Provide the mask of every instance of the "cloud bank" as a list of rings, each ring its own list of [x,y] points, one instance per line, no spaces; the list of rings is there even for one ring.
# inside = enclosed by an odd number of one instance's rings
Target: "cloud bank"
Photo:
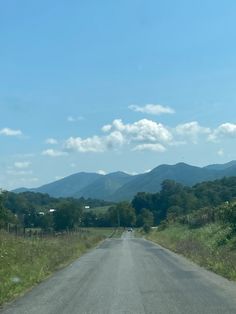
[[[211,129],[210,127],[201,125],[198,121],[192,121],[179,124],[173,127],[168,126],[150,119],[141,119],[132,123],[126,123],[121,119],[115,119],[109,124],[103,125],[101,128],[101,134],[89,136],[84,138],[79,136],[72,136],[63,141],[63,145],[60,150],[51,149],[47,149],[42,152],[42,155],[52,157],[58,157],[67,155],[72,152],[85,153],[103,153],[109,151],[120,151],[124,150],[129,151],[135,151],[139,152],[144,151],[150,151],[156,153],[163,153],[172,148],[185,145],[192,144],[196,145],[200,142],[216,142],[227,138],[232,139],[236,138],[236,124],[227,122],[222,124],[215,128]],[[53,138],[48,138],[46,142],[49,144],[58,144],[58,141]],[[218,151],[217,155],[223,155],[222,151]]]
[[[155,122],[151,120],[145,119],[140,120],[131,124],[126,124],[120,119],[115,119],[110,125],[106,125],[102,127],[102,131],[106,134],[102,136],[97,136],[90,137],[83,139],[80,137],[71,137],[65,141],[65,149],[71,151],[75,151],[84,153],[87,152],[104,152],[108,150],[117,150],[125,146],[130,146],[132,150],[151,150],[156,151],[163,152],[165,149],[164,145],[170,143],[173,138],[171,133],[165,126],[160,123]]]

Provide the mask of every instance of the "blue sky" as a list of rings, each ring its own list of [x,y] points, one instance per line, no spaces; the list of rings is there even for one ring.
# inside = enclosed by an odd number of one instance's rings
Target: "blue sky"
[[[131,173],[141,173],[163,163],[173,164],[181,161],[202,166],[212,163],[222,163],[236,158],[235,144],[236,136],[236,38],[236,1],[192,1],[124,0],[114,1],[102,0],[38,1],[0,1],[0,160],[0,186],[6,190],[22,186],[32,187],[41,185],[76,172],[83,171],[106,173],[121,170]]]

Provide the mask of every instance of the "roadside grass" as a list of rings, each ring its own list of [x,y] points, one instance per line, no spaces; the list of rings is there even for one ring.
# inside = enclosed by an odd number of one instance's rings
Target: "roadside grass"
[[[110,237],[112,233],[113,233],[115,229],[111,227],[112,228],[108,227],[89,227],[87,228],[86,226],[86,230],[90,231],[88,232],[94,235],[95,236],[100,236],[104,238]]]
[[[124,229],[122,228],[117,228],[112,236],[114,238],[120,238],[124,231]]]
[[[236,280],[236,235],[233,235],[231,228],[216,223],[206,225],[200,228],[191,229],[184,225],[177,224],[168,226],[163,230],[153,230],[145,237],[169,249],[190,259],[201,266],[206,268],[231,280]]]
[[[88,232],[62,235],[56,237],[40,238],[34,237],[30,238],[16,237],[5,232],[0,232],[0,305],[12,299],[43,280],[55,271],[67,265],[71,262],[96,245],[102,240],[110,236],[113,231],[111,228],[92,228],[86,231]]]
[[[114,228],[110,227],[102,228],[96,228],[90,227],[92,228],[86,228],[95,235],[102,236],[104,238],[120,238],[124,230],[122,229],[124,228]]]
[[[134,237],[138,238],[142,238],[146,236],[147,235],[143,230],[142,228],[134,228],[133,231]]]

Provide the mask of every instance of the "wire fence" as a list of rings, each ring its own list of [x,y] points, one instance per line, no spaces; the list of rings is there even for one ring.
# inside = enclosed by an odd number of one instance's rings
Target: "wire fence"
[[[0,226],[0,231],[3,231],[13,235],[17,237],[32,238],[37,238],[56,237],[65,236],[77,234],[83,236],[83,235],[87,235],[90,231],[89,229],[85,228],[81,228],[79,227],[71,229],[67,229],[62,231],[56,231],[52,229],[42,230],[44,229],[38,228],[27,228],[21,225],[9,223],[8,223],[4,226]]]

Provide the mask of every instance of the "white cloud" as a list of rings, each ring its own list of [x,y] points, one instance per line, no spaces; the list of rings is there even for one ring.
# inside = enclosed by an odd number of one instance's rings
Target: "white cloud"
[[[210,133],[211,132],[210,128],[206,127],[202,127],[197,121],[194,121],[183,124],[180,124],[176,126],[176,133],[181,136],[185,138],[189,138],[195,145],[200,135],[205,135]]]
[[[67,155],[67,153],[65,152],[52,149],[47,149],[46,151],[45,149],[42,153],[42,155],[52,157],[58,157]]]
[[[133,150],[136,151],[146,151],[146,150],[158,152],[165,152],[166,150],[166,149],[163,145],[159,144],[142,144],[135,146]]]
[[[225,150],[221,149],[219,150],[218,150],[217,154],[220,156],[224,156],[224,151]]]
[[[211,141],[217,141],[222,138],[235,138],[236,140],[236,124],[230,123],[223,123],[210,134],[208,138]]]
[[[105,150],[105,144],[102,138],[98,136],[95,136],[84,139],[83,139],[79,137],[71,137],[67,140],[65,144],[65,148],[68,150],[81,152],[85,153],[86,152],[104,152]]]
[[[105,143],[106,148],[109,149],[115,149],[119,148],[124,145],[126,140],[125,139],[122,133],[118,131],[113,131],[107,136],[103,138]]]
[[[9,136],[19,136],[23,135],[22,131],[20,130],[16,130],[8,128],[4,128],[0,130],[0,135]]]
[[[137,150],[141,150],[141,146],[136,146],[142,144],[154,144],[157,146],[149,146],[149,150],[162,151],[164,146],[170,144],[173,139],[171,132],[164,126],[160,123],[155,122],[151,120],[145,119],[140,120],[131,124],[124,124],[121,119],[116,119],[110,125],[106,125],[101,129],[108,134],[101,136],[96,136],[90,137],[83,139],[80,137],[71,137],[65,141],[65,148],[69,150],[81,152],[103,152],[109,150],[116,150],[127,145],[131,147],[131,150],[135,146]],[[148,146],[145,148],[148,149]]]
[[[163,106],[158,104],[148,104],[146,105],[141,107],[141,106],[134,105],[130,105],[129,108],[130,109],[136,112],[138,112],[155,115],[167,114],[171,114],[175,113],[174,109],[171,108],[167,106]]]
[[[98,170],[97,173],[102,175],[106,175],[108,173],[106,171],[102,170]]]
[[[109,149],[116,149],[124,144],[124,139],[122,134],[118,131],[114,131],[109,134],[109,135],[101,137],[97,136],[95,136],[83,139],[79,137],[74,138],[74,137],[69,138],[66,142],[64,147],[68,150],[76,151],[84,153],[87,152],[103,152]]]
[[[27,161],[23,161],[21,162],[15,162],[14,164],[15,168],[22,169],[28,168],[31,164],[31,162]]]
[[[105,125],[102,127],[102,131],[106,133],[107,132],[108,132],[112,129],[112,125]]]
[[[54,145],[58,144],[58,141],[54,138],[50,138],[46,139],[45,143],[46,141],[46,144]]]
[[[125,138],[129,141],[135,141],[160,142],[158,141],[165,143],[171,142],[172,138],[172,135],[170,131],[164,126],[160,123],[155,122],[151,120],[145,119],[140,120],[131,124],[124,124],[121,119],[118,119],[114,120],[111,126],[112,130],[121,132]]]
[[[173,128],[168,127],[162,124],[149,119],[142,119],[132,123],[125,123],[120,119],[115,119],[112,123],[104,125],[101,129],[105,134],[92,136],[87,138],[75,137],[71,137],[66,140],[65,141],[62,151],[59,151],[50,149],[43,151],[42,155],[47,155],[53,157],[62,156],[68,154],[65,152],[73,151],[82,153],[93,152],[91,153],[105,152],[110,150],[117,151],[115,150],[144,151],[151,151],[161,153],[166,151],[170,147],[176,147],[182,145],[186,145],[190,142],[197,144],[199,140],[205,140],[214,139],[222,137],[226,137],[236,138],[236,124],[228,123],[221,124],[218,128],[212,131],[209,127],[202,126],[196,121],[180,124]]]
[[[67,117],[67,121],[72,123],[75,122],[81,121],[84,120],[84,117],[80,116],[77,117],[69,116]]]

